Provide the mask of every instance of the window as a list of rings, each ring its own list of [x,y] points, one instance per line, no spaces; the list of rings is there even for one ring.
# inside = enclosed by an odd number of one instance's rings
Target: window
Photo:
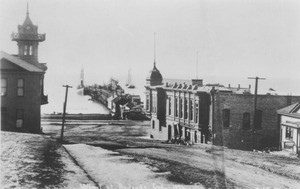
[[[191,100],[189,101],[190,105],[189,103],[190,113],[190,118],[189,116],[190,120],[193,120],[193,112],[194,114],[193,109],[194,109],[193,105],[193,101]]]
[[[24,110],[22,109],[17,109],[16,116],[17,117],[16,122],[16,127],[18,128],[22,128],[23,127],[24,115]]]
[[[157,109],[157,100],[156,95],[153,95],[152,98],[152,112],[155,113],[156,113]]]
[[[146,110],[150,110],[150,105],[149,107],[150,101],[149,95],[146,95]]]
[[[256,110],[255,117],[255,122],[254,120],[255,124],[253,125],[255,125],[255,129],[261,129],[262,125],[262,111],[260,110]]]
[[[223,114],[223,127],[229,127],[230,123],[230,110],[228,109],[223,109],[222,113],[223,112],[222,116]]]
[[[179,108],[180,118],[183,118],[183,109],[182,102],[183,104],[182,98],[179,98]]]
[[[195,122],[198,123],[199,107],[198,106],[199,103],[197,99],[195,102]]]
[[[24,48],[24,55],[28,55],[28,45],[25,45]]]
[[[1,78],[1,96],[6,96],[7,94],[7,79],[5,78]]]
[[[175,117],[178,117],[178,99],[179,98],[175,97]]]
[[[24,79],[18,79],[17,82],[17,96],[24,96]]]
[[[250,129],[250,113],[246,112],[247,113],[243,113],[243,129]]]
[[[290,127],[286,127],[286,139],[293,139],[293,129]]]
[[[31,44],[29,47],[29,55],[33,55],[33,46]]]
[[[159,131],[162,131],[162,126],[163,125],[159,124]]]
[[[184,119],[187,119],[188,111],[188,107],[187,109],[188,104],[188,100],[186,97],[184,100]]]
[[[171,115],[171,97],[168,97],[168,115]]]
[[[152,129],[155,129],[155,121],[153,119],[152,124]]]

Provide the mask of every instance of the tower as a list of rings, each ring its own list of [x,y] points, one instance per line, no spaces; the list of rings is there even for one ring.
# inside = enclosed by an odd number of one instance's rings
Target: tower
[[[33,24],[29,16],[28,5],[27,3],[27,10],[26,17],[23,23],[23,25],[18,25],[18,33],[12,33],[11,37],[12,41],[16,41],[18,46],[18,56],[22,59],[30,63],[34,64],[38,63],[38,48],[39,42],[41,42],[45,41],[45,34],[39,34],[38,31],[38,26]]]
[[[152,70],[149,73],[149,74],[146,79],[146,83],[151,86],[162,85],[162,80],[163,80],[162,76],[160,72],[156,67],[156,63],[154,61],[154,66]]]
[[[80,87],[84,87],[84,68],[81,69],[80,83]]]
[[[38,44],[45,40],[45,34],[38,34],[38,27],[32,23],[29,17],[28,6],[27,7],[27,14],[23,25],[18,25],[18,32],[11,35],[12,41],[16,41],[18,46],[18,56],[9,54],[2,51],[0,53],[0,61],[1,87],[3,92],[1,94],[1,130],[22,132],[37,133],[41,133],[41,105],[48,104],[48,96],[44,94],[44,78],[47,68],[46,63],[38,63]]]
[[[156,67],[156,63],[155,46],[155,32],[154,35],[154,64],[153,68],[149,73],[149,74],[146,79],[146,84],[151,86],[162,85],[162,83],[163,79],[161,74],[159,70]]]

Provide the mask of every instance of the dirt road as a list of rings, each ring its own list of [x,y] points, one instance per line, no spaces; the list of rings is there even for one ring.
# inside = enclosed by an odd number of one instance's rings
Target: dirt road
[[[226,149],[209,145],[202,144],[190,146],[181,146],[148,139],[149,122],[107,122],[103,121],[89,122],[82,122],[72,121],[67,123],[65,133],[65,141],[68,143],[81,144],[85,144],[110,150],[133,158],[150,166],[155,172],[171,172],[167,180],[177,183],[183,184],[188,187],[189,186],[201,185],[207,188],[261,188],[265,187],[280,188],[297,188],[300,184],[300,163],[298,158],[294,158],[265,154]],[[45,121],[43,125],[44,132],[58,139],[60,129],[59,122],[49,122]]]

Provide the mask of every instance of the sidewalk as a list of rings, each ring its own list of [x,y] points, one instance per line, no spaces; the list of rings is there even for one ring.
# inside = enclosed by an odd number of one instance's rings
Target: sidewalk
[[[9,132],[1,132],[1,188],[86,188],[95,186],[93,182],[89,179],[82,169],[77,166],[63,148],[53,139],[48,136],[43,135]]]

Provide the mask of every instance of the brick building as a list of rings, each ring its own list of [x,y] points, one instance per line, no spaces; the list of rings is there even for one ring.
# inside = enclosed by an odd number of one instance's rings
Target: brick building
[[[257,95],[257,118],[255,122],[254,137],[252,129],[253,127],[254,99],[254,95],[250,94],[244,94],[224,93],[216,91],[212,96],[213,106],[214,111],[212,115],[213,119],[213,128],[212,132],[214,136],[213,139],[213,143],[217,145],[223,145],[232,148],[251,150],[252,146],[256,149],[263,149],[269,147],[279,148],[280,146],[279,140],[280,136],[280,127],[277,121],[277,110],[287,106],[295,102],[300,100],[299,96],[261,95]]]
[[[234,87],[225,87],[219,84],[203,85],[202,80],[181,81],[175,80],[163,79],[161,74],[154,63],[154,66],[146,80],[146,110],[151,117],[150,136],[155,139],[166,140],[176,137],[195,143],[206,143],[210,140],[216,145],[222,145],[233,148],[248,150],[252,150],[252,142],[254,148],[259,149],[270,147],[279,147],[279,127],[277,123],[277,115],[276,110],[284,107],[292,103],[300,100],[300,97],[272,95],[257,95],[257,117],[254,132],[252,132],[254,106],[254,95],[251,94],[250,88]]]
[[[26,18],[23,24],[18,26],[18,33],[12,33],[12,40],[17,42],[18,48],[18,55],[11,55],[2,51],[0,55],[1,65],[1,130],[25,132],[38,133],[40,132],[40,113],[41,105],[48,103],[48,97],[44,95],[44,74],[47,69],[46,65],[38,62],[38,48],[39,42],[45,41],[45,34],[38,34],[38,27],[32,23],[27,10]]]

